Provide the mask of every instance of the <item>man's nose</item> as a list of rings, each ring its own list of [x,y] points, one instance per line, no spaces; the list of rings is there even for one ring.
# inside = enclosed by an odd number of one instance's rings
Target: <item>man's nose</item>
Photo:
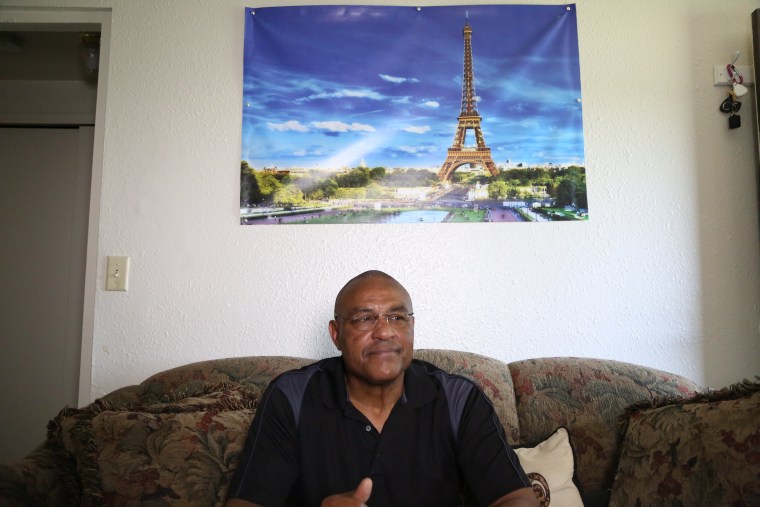
[[[395,329],[391,325],[388,317],[384,315],[380,315],[378,318],[377,323],[373,331],[373,336],[382,339],[387,339],[390,337],[395,335]]]

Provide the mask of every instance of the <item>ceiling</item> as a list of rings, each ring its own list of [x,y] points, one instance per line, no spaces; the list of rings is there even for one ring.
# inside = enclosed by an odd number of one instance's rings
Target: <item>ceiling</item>
[[[0,80],[64,80],[87,81],[97,80],[97,72],[90,71],[84,66],[86,52],[82,37],[85,32],[56,30],[52,31],[17,30],[13,31],[3,29],[9,27],[0,25]]]

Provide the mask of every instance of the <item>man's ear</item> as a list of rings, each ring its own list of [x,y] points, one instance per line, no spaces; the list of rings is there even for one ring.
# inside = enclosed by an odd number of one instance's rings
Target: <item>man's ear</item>
[[[336,320],[331,320],[328,327],[329,331],[332,341],[338,350],[340,351],[341,349],[339,338],[339,334],[338,323]]]

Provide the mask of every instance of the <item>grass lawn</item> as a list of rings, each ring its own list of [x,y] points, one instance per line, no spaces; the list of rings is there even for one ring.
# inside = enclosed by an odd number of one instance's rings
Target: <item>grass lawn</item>
[[[578,215],[575,211],[567,211],[562,208],[545,208],[545,210],[551,213],[553,219],[578,220],[586,220],[588,219],[587,215],[582,217]]]
[[[485,210],[474,211],[470,209],[459,209],[451,208],[447,210],[454,214],[450,216],[448,222],[483,222],[485,215]]]

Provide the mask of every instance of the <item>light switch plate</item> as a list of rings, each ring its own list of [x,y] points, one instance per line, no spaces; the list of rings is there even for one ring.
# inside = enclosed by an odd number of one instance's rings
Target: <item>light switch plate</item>
[[[724,85],[728,86],[733,82],[730,76],[726,67],[727,66],[714,66],[714,86]],[[736,66],[737,71],[742,75],[743,79],[742,85],[754,84],[754,66]]]
[[[128,291],[129,260],[131,259],[127,256],[109,256],[107,260],[106,289],[108,291]]]

